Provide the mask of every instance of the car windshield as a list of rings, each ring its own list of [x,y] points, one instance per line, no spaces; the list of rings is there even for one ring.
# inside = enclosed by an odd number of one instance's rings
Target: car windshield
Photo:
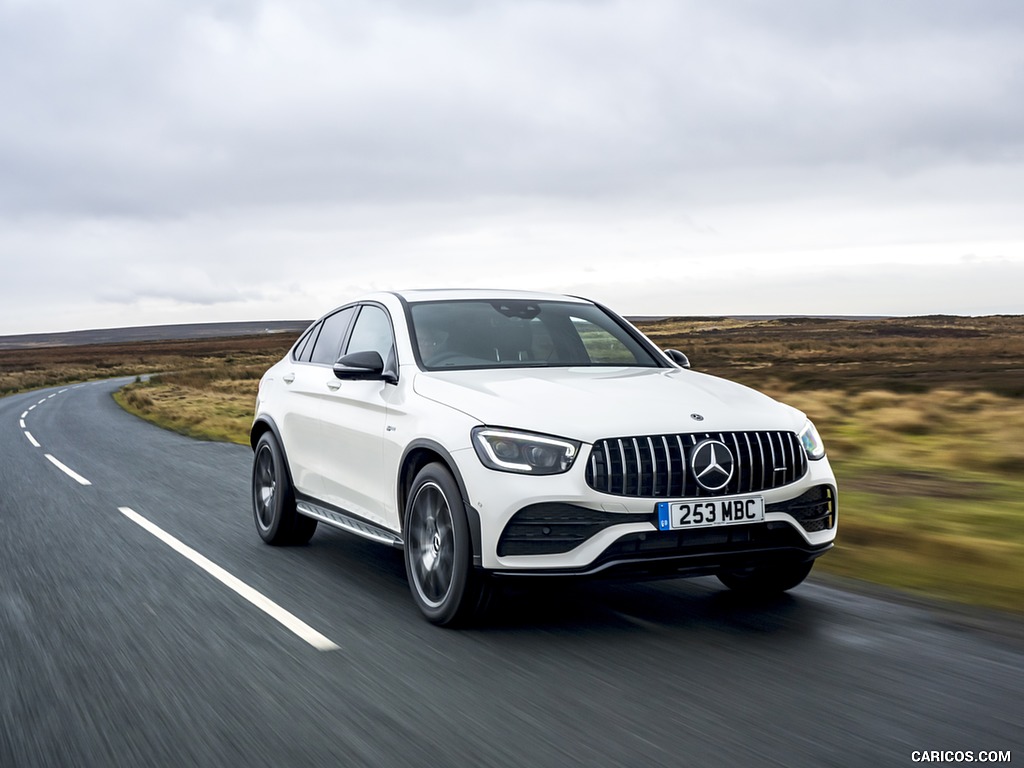
[[[423,368],[427,370],[514,367],[621,366],[640,367],[659,367],[657,359],[621,325],[596,305],[572,302],[511,300],[460,300],[415,303],[411,305],[412,335]]]

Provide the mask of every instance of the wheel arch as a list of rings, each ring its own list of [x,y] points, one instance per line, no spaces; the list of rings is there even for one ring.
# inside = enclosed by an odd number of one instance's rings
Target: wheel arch
[[[472,541],[472,564],[479,568],[482,564],[481,528],[479,515],[471,503],[465,483],[451,454],[440,444],[431,440],[421,439],[412,442],[406,449],[401,461],[397,480],[396,497],[403,536],[405,529],[406,503],[414,480],[419,471],[428,464],[436,462],[442,464],[452,475],[459,489]]]
[[[289,482],[294,488],[294,483],[291,475],[290,464],[284,442],[279,429],[275,421],[270,416],[262,415],[256,419],[250,431],[250,446],[254,452],[261,437],[268,432],[272,433],[276,441],[282,457],[288,477]]]

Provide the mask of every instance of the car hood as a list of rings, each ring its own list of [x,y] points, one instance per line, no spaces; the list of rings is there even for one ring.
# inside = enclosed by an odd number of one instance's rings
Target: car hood
[[[458,410],[487,425],[522,429],[592,442],[601,438],[628,435],[760,430],[801,430],[805,418],[802,413],[751,389],[729,381],[690,370],[580,367],[560,368],[417,372],[413,387],[419,395]]]

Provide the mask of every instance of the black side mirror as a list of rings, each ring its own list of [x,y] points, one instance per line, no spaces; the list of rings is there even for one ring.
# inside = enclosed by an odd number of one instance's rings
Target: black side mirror
[[[347,380],[370,380],[383,378],[384,364],[383,360],[378,352],[370,350],[357,352],[342,356],[333,367],[333,372],[338,379]]]
[[[664,351],[672,362],[683,368],[688,369],[692,367],[687,356],[679,350],[669,349]]]

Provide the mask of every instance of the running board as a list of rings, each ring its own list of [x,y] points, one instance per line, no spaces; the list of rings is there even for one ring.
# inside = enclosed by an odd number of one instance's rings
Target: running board
[[[400,549],[404,547],[402,539],[393,532],[335,510],[325,508],[307,501],[298,501],[296,505],[297,511],[306,516],[332,526],[376,542],[386,544]]]

